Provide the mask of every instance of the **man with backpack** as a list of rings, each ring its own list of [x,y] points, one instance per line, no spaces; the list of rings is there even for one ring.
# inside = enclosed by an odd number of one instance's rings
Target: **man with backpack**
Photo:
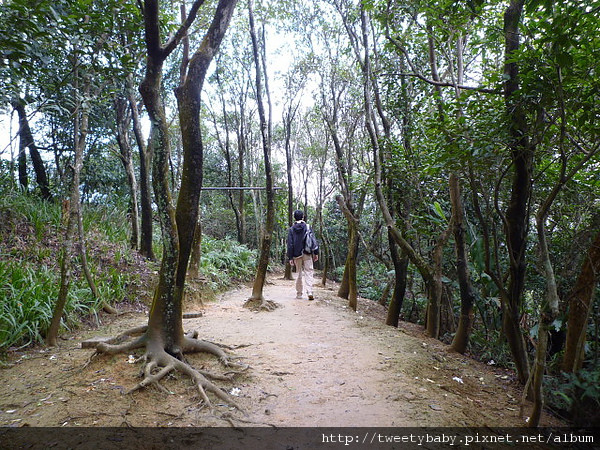
[[[304,212],[300,210],[296,210],[293,215],[295,222],[289,229],[287,243],[287,254],[290,265],[295,266],[297,274],[296,285],[296,298],[301,299],[303,297],[304,283],[309,300],[314,300],[313,285],[313,262],[318,260],[319,246],[313,231],[310,227],[304,220]]]

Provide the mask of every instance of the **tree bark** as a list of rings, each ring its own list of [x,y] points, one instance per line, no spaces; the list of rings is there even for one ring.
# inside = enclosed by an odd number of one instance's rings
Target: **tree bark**
[[[20,184],[26,188],[27,186],[27,178],[26,171],[22,174],[21,163],[21,158],[25,159],[25,148],[29,148],[32,163],[36,177],[36,181],[40,189],[41,197],[45,200],[52,201],[53,197],[50,188],[46,169],[34,140],[29,124],[24,106],[21,100],[17,99],[11,103],[16,110],[19,118],[19,134],[20,138],[19,163],[19,174]],[[26,168],[26,163],[22,165]]]
[[[183,334],[182,313],[184,288],[190,254],[198,216],[198,201],[201,190],[203,147],[199,124],[200,110],[200,95],[207,70],[228,27],[236,0],[219,0],[213,20],[198,50],[188,62],[186,74],[176,92],[178,103],[184,155],[180,190],[175,210],[171,197],[169,169],[170,143],[164,105],[162,99],[162,68],[167,57],[185,37],[188,29],[195,19],[202,0],[195,1],[182,27],[162,46],[160,40],[159,0],[147,0],[144,4],[145,36],[147,51],[146,75],[139,88],[151,120],[151,146],[154,152],[153,183],[163,239],[163,257],[149,318],[147,334],[149,354],[161,349],[172,355],[179,355],[182,350]]]
[[[132,75],[128,75],[127,82],[127,96],[130,108],[134,134],[140,158],[139,168],[140,172],[139,188],[140,192],[140,225],[139,250],[141,255],[151,260],[155,259],[153,247],[153,218],[150,174],[152,163],[152,145],[146,145],[142,132],[141,123],[134,91]]]
[[[72,169],[72,176],[68,211],[68,215],[61,254],[61,281],[58,298],[54,309],[51,321],[46,337],[46,344],[50,346],[57,346],[61,321],[68,296],[72,274],[72,259],[75,254],[75,233],[81,222],[80,187],[80,175],[83,165],[83,154],[88,131],[89,109],[88,102],[81,102],[80,111],[75,113],[74,120],[74,136],[73,140],[75,153]],[[84,85],[82,96],[85,100],[90,100],[90,85],[91,81],[88,76]],[[75,91],[77,91],[78,73],[77,60],[74,71],[75,83]]]
[[[600,278],[600,230],[596,235],[589,249],[585,258],[579,275],[572,289],[567,298],[567,302],[569,306],[566,343],[562,366],[564,371],[570,373],[574,373],[582,368],[584,360],[584,353],[587,330],[587,325],[590,315],[592,307],[594,295]]]
[[[291,227],[293,222],[293,180],[292,176],[293,164],[291,148],[291,140],[292,126],[299,104],[294,105],[290,104],[284,113],[283,118],[285,138],[285,152],[286,158],[287,178],[288,190],[287,201],[288,223],[288,227]],[[285,264],[285,268],[284,279],[288,280],[292,280],[292,268],[287,257],[284,258]]]
[[[388,229],[388,238],[395,275],[394,280],[394,287],[391,300],[387,310],[386,325],[398,327],[401,313],[406,291],[407,281],[407,272],[409,261],[409,259],[398,251],[398,247],[390,231]]]
[[[131,231],[130,243],[132,248],[137,250],[139,247],[139,237],[138,192],[131,147],[129,137],[129,129],[131,118],[127,113],[128,107],[128,100],[121,95],[117,95],[114,102],[115,107],[117,130],[117,141],[120,152],[120,158],[125,170],[130,190]]]
[[[262,81],[262,76],[265,75],[265,83],[267,82],[266,65],[261,63],[258,41],[255,28],[252,0],[249,0],[249,15],[250,31],[255,67],[257,100],[260,123],[261,136],[263,147],[263,155],[266,184],[267,210],[264,230],[262,235],[259,260],[251,296],[248,300],[250,302],[258,302],[261,308],[266,304],[263,294],[264,285],[266,281],[266,277],[270,255],[271,244],[275,221],[275,209],[274,186],[271,159],[271,118],[267,119],[263,102]],[[265,90],[268,99],[269,97],[268,86]]]
[[[349,307],[356,311],[357,309],[358,290],[356,273],[358,246],[359,241],[358,230],[358,221],[347,206],[342,196],[338,195],[336,200],[348,223],[348,251],[343,278],[338,291],[338,296],[348,299]]]
[[[503,329],[511,350],[520,383],[525,384],[529,377],[529,363],[523,334],[520,325],[520,313],[525,282],[527,238],[529,218],[529,202],[532,190],[534,145],[530,141],[526,114],[519,98],[519,66],[516,60],[516,54],[520,46],[520,34],[519,30],[524,0],[511,0],[504,16],[505,60],[504,74],[506,78],[504,92],[507,115],[509,119],[509,151],[514,169],[513,174],[511,194],[505,218],[505,230],[509,255],[509,279],[506,298],[503,295]]]
[[[468,266],[468,255],[466,247],[464,220],[464,214],[458,177],[454,174],[450,175],[450,192],[453,214],[452,221],[455,240],[456,257],[457,259],[456,263],[461,297],[461,309],[459,323],[458,327],[451,345],[451,349],[459,353],[464,354],[467,349],[471,330],[473,325],[474,317],[474,313],[473,309],[475,300],[475,295],[471,284]]]

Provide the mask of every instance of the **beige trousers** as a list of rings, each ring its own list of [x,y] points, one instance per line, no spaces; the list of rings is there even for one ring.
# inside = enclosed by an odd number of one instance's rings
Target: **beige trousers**
[[[310,295],[313,293],[313,279],[314,273],[313,258],[313,254],[304,254],[299,257],[294,258],[294,262],[297,274],[296,285],[297,296],[302,297],[305,283],[306,293]]]

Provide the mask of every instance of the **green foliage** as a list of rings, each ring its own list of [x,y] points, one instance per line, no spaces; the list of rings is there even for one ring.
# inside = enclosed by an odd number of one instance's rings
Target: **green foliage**
[[[9,191],[4,194],[0,199],[0,213],[3,217],[6,213],[12,216],[19,216],[18,221],[23,221],[33,227],[34,232],[37,239],[41,240],[48,227],[58,228],[61,220],[61,209],[54,204],[42,200],[36,197],[32,197]]]
[[[100,233],[104,240],[113,243],[122,243],[127,242],[131,227],[130,220],[127,215],[123,206],[119,208],[115,208],[99,206],[87,206],[83,215],[83,225],[86,232],[91,230],[96,233]]]
[[[380,263],[372,263],[366,260],[362,260],[357,267],[357,282],[360,287],[360,296],[375,301],[379,301],[382,295],[389,278],[388,271],[384,265]]]
[[[500,367],[511,368],[513,367],[511,354],[504,336],[501,330],[483,330],[480,328],[475,328],[472,333],[470,342],[471,348],[471,353],[475,355],[478,359],[487,363],[497,365]]]
[[[43,201],[36,197],[8,191],[0,200],[0,352],[12,347],[41,343],[51,320],[60,285],[59,252],[60,241],[61,205]],[[63,317],[62,326],[68,328],[76,327],[84,317],[95,316],[105,302],[121,301],[126,299],[133,286],[137,285],[137,274],[121,270],[117,266],[126,264],[132,255],[127,242],[127,221],[122,211],[109,208],[96,207],[84,209],[84,227],[90,238],[88,247],[90,267],[100,296],[95,300],[85,280],[75,269]],[[72,263],[77,268],[79,263],[76,258]]]
[[[573,421],[579,425],[589,426],[594,424],[594,420],[598,420],[598,411],[600,411],[600,370],[597,366],[589,369],[583,369],[576,373],[563,373],[557,376],[553,376],[545,377],[544,382],[547,395],[547,403],[550,408],[563,414],[567,413],[573,417]]]
[[[58,293],[55,276],[45,266],[36,270],[30,267],[24,267],[0,260],[0,349],[16,345],[27,345],[33,342],[39,342],[43,341],[42,332],[49,326],[52,315],[52,305]]]
[[[0,350],[13,346],[24,346],[34,343],[41,343],[45,332],[49,326],[52,316],[54,305],[58,296],[59,284],[56,272],[45,266],[39,267],[21,262],[17,264],[9,261],[0,261]],[[65,309],[65,315],[68,319],[62,324],[68,327],[77,323],[75,318],[80,315],[89,313],[98,310],[98,303],[91,300],[91,294],[89,290],[81,286],[75,286],[70,292]]]
[[[229,239],[219,240],[214,239],[207,236],[203,236],[202,245],[201,268],[201,275],[207,278],[212,288],[217,289],[221,289],[232,284],[235,281],[247,281],[254,275],[258,258],[258,252]]]

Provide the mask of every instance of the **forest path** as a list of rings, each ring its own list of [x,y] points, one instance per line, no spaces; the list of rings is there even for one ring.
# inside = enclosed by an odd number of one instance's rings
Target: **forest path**
[[[80,349],[81,340],[94,336],[113,336],[123,330],[146,322],[144,313],[130,313],[106,320],[113,321],[98,329],[69,336],[59,348],[30,350],[12,355],[7,366],[0,370],[0,426],[230,426],[345,426],[397,427],[402,426],[522,426],[526,423],[519,413],[520,392],[510,372],[495,368],[451,352],[441,342],[425,337],[419,326],[403,323],[398,329],[383,325],[383,308],[373,302],[359,299],[358,313],[346,307],[347,301],[336,296],[335,288],[316,287],[314,301],[295,299],[294,282],[273,274],[265,288],[265,297],[280,304],[273,312],[252,312],[242,306],[251,293],[249,286],[234,290],[203,306],[203,317],[185,320],[185,329],[198,329],[201,338],[229,346],[240,346],[233,352],[252,368],[231,382],[215,382],[234,395],[246,415],[218,402],[213,413],[200,406],[197,394],[184,376],[177,374],[168,377],[161,383],[173,393],[169,396],[151,387],[126,396],[121,393],[135,384],[142,364],[127,355],[99,356],[88,362],[94,350]],[[210,355],[189,355],[189,362],[195,367],[222,374],[223,368]],[[550,425],[558,422],[546,415],[542,423]]]

